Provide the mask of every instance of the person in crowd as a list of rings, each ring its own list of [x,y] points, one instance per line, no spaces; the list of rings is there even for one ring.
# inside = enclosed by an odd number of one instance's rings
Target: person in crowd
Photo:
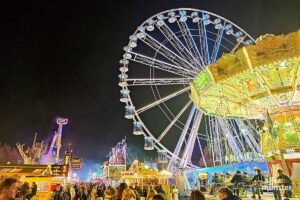
[[[0,200],[6,200],[15,199],[18,187],[18,183],[17,179],[13,178],[7,178],[2,181],[1,180],[0,187]]]
[[[119,200],[123,199],[122,198],[123,191],[128,188],[128,185],[124,182],[120,184],[117,191],[117,195],[116,199]]]
[[[90,194],[90,200],[96,200],[97,192],[96,186],[95,185],[90,187],[92,187]]]
[[[231,181],[231,182],[234,186],[234,195],[235,193],[238,197],[239,195],[240,190],[243,188],[243,177],[241,173],[241,171],[236,171],[236,173],[233,177]]]
[[[282,169],[278,169],[277,171],[278,173],[278,177],[276,178],[280,186],[283,186],[285,193],[284,191],[284,196],[287,198],[292,198],[292,191],[291,193],[292,185],[292,181],[288,176],[284,174]],[[281,199],[280,191],[278,190],[275,191],[277,192],[274,192],[275,199]]]
[[[56,185],[56,189],[52,194],[52,200],[63,200],[63,195],[62,188],[60,184],[58,184]]]
[[[199,190],[193,190],[190,197],[190,200],[206,200],[206,199],[203,193]]]
[[[110,187],[105,191],[104,195],[104,199],[107,200],[116,200],[117,196],[117,190],[111,187]]]
[[[178,192],[179,194],[177,187],[174,185],[173,184],[171,192],[172,196],[172,200],[178,200]]]
[[[28,200],[29,199],[33,199],[37,192],[37,184],[34,182],[32,182],[31,191],[31,193],[27,195]]]
[[[139,183],[135,183],[135,187],[134,188],[136,192],[138,195],[137,197],[139,198],[139,197],[143,196],[143,192],[141,188],[138,184]]]
[[[71,196],[71,200],[73,200],[75,196],[75,188],[70,186],[69,187],[69,188]]]
[[[65,187],[63,190],[63,198],[61,199],[66,200],[71,200],[71,195],[70,188],[69,187]]]
[[[31,192],[30,191],[30,187],[28,182],[26,182],[22,185],[21,185],[19,194],[16,196],[21,200],[30,200],[29,196]]]
[[[159,194],[155,194],[152,198],[152,200],[167,200],[165,195],[161,193],[157,193]]]
[[[220,187],[222,186],[223,180],[223,179],[220,173],[215,173],[215,175],[214,175],[212,180],[213,184],[213,185],[210,192],[211,195],[215,195]]]
[[[146,200],[151,200],[153,196],[157,194],[156,190],[154,189],[150,189],[147,194]]]
[[[253,177],[252,182],[253,183],[252,188],[252,198],[255,198],[256,193],[257,194],[259,199],[261,199],[262,187],[265,181],[265,179],[263,175],[261,174],[261,170],[259,169],[254,170],[256,171],[256,175]]]
[[[79,200],[80,198],[80,192],[77,185],[74,185],[75,194],[72,200]]]
[[[122,200],[135,200],[136,198],[135,192],[132,190],[128,188],[127,188],[123,190],[122,196]]]
[[[83,186],[81,186],[79,192],[79,200],[87,200],[86,188]]]
[[[160,184],[156,186],[155,189],[157,193],[160,193],[164,195],[166,194],[164,190],[163,189],[161,184]]]
[[[241,200],[238,196],[234,195],[231,189],[227,187],[222,187],[224,188],[220,188],[219,192],[219,196],[220,200]]]
[[[85,185],[83,187],[83,193],[84,193],[87,198],[89,193],[88,191],[88,187],[89,186]]]
[[[102,200],[104,196],[105,189],[106,189],[104,184],[101,184],[101,185],[97,187],[97,198]]]
[[[242,197],[247,197],[249,189],[250,189],[251,185],[251,177],[246,173],[248,172],[244,172],[243,175],[243,186]]]
[[[143,189],[143,196],[146,200],[147,194],[150,188],[148,187],[150,186],[144,186]]]
[[[227,172],[224,179],[224,185],[229,188],[233,188],[233,186],[231,182],[232,178],[231,174],[228,172]]]

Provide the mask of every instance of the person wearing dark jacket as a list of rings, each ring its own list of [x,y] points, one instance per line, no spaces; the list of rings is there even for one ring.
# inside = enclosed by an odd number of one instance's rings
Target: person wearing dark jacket
[[[36,195],[37,191],[37,184],[34,182],[32,182],[31,192],[28,196],[28,199],[30,199]]]
[[[282,169],[278,169],[277,171],[279,175],[277,178],[278,182],[279,182],[280,186],[283,186],[285,191],[284,194],[285,197],[288,198],[292,198],[292,191],[291,193],[292,186],[292,182],[290,178],[286,175],[283,173]],[[274,195],[276,200],[279,199],[281,199],[280,192],[279,190],[275,190]]]
[[[222,187],[219,191],[219,194],[220,200],[242,200],[239,197],[233,194],[232,190],[228,189],[230,188],[225,187],[223,189]]]
[[[233,177],[231,181],[231,182],[234,186],[234,195],[235,193],[238,197],[240,192],[240,191],[243,187],[243,177],[240,171],[236,171],[236,173]]]
[[[63,193],[62,188],[60,184],[58,184],[56,185],[56,189],[53,193],[52,196],[52,200],[62,200],[63,198]]]
[[[260,200],[261,198],[262,186],[265,181],[265,179],[263,175],[262,176],[261,171],[260,169],[256,169],[256,175],[253,177],[252,182],[253,183],[252,190],[252,194],[253,192],[252,198],[255,198],[255,194],[257,194]]]
[[[84,187],[80,187],[79,196],[79,200],[87,200],[87,196],[84,191]]]
[[[243,187],[242,196],[245,197],[249,196],[248,195],[248,190],[249,190],[251,186],[251,182],[252,178],[246,173],[248,172],[244,172],[243,177],[243,182],[244,180]]]

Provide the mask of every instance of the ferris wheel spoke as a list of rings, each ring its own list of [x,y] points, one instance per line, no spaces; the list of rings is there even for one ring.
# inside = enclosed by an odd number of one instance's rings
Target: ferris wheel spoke
[[[198,30],[200,49],[201,56],[204,60],[205,65],[208,65],[208,57],[206,49],[207,43],[206,45],[207,41],[205,38],[205,35],[203,27],[205,25],[201,22],[202,20],[199,22],[197,23],[198,29]]]
[[[207,35],[206,26],[204,20],[200,20],[201,26],[203,28],[203,32],[204,36],[205,39],[203,44],[205,49],[204,51],[206,56],[207,65],[208,65],[212,64],[210,62],[210,56],[208,44]],[[202,19],[204,19],[204,14],[202,11]]]
[[[239,120],[237,118],[236,123],[239,125],[241,132],[244,136],[246,140],[246,141],[254,153],[255,152],[260,152],[260,146],[257,142],[253,136],[253,135],[252,131],[249,130],[247,126],[244,122],[245,121]]]
[[[221,132],[218,130],[220,130],[217,124],[216,118],[214,117],[209,117],[209,121],[208,125],[209,125],[210,138],[209,138],[211,146],[211,154],[213,162],[213,165],[216,166],[216,163],[220,163],[221,166],[223,162],[221,144],[221,136],[219,132]]]
[[[180,164],[180,166],[184,168],[190,163],[191,163],[191,158],[194,148],[195,143],[197,136],[198,131],[200,126],[200,124],[203,114],[200,110],[196,110],[196,111],[190,134],[186,145],[184,150]]]
[[[147,36],[140,40],[142,41],[147,45],[169,60],[175,64],[179,66],[182,66],[188,69],[192,69],[198,72],[199,72],[199,69],[190,64],[188,61],[181,56],[180,56],[173,51],[171,50],[162,43],[158,41],[150,35],[145,32],[142,32]]]
[[[204,163],[205,168],[207,168],[207,164],[206,159],[204,155],[201,143],[199,138],[197,135],[197,141],[200,151],[202,159]]]
[[[184,93],[188,91],[189,89],[190,91],[190,87],[188,87],[190,86],[186,87],[180,90],[165,97],[148,105],[141,108],[137,110],[138,115],[139,114],[149,109],[161,104],[161,103],[165,103],[164,102],[178,96],[179,95]]]
[[[191,53],[181,41],[169,27],[166,23],[164,26],[160,27],[159,28],[159,29],[170,43],[178,52],[178,53],[186,59],[189,60],[191,65],[195,65],[199,66],[200,64],[198,60],[194,57],[193,56]]]
[[[133,52],[130,53],[134,56],[133,57],[129,59],[131,60],[154,68],[172,73],[180,76],[187,77],[192,77],[196,75],[197,73],[188,69],[180,67],[180,66],[173,65],[169,63],[156,59],[140,54]]]
[[[218,119],[218,124],[219,126],[223,132],[227,140],[228,140],[229,146],[231,149],[233,153],[233,154],[237,154],[239,156],[239,160],[242,160],[240,156],[241,155],[241,151],[237,144],[237,143],[234,138],[234,137],[231,132],[226,121],[224,119],[218,118],[217,121]]]
[[[235,137],[237,141],[237,146],[239,143],[239,146],[242,151],[242,152],[246,152],[245,148],[241,141],[242,139],[242,134],[238,134],[236,128],[234,128],[233,122],[230,120],[228,120],[228,122],[231,132],[233,132],[235,135],[234,139]]]
[[[225,24],[223,24],[221,29],[219,29],[218,34],[217,34],[213,49],[211,59],[211,63],[215,63],[219,50],[220,46],[223,36],[224,28],[226,24],[226,22],[223,23]]]
[[[173,164],[177,159],[179,156],[180,151],[181,153],[182,146],[185,141],[186,136],[188,131],[196,109],[194,105],[193,105],[188,118],[185,124],[184,128],[176,145],[174,152],[174,154],[171,159],[168,166],[168,170],[170,170],[170,169]]]
[[[127,86],[138,86],[159,85],[183,85],[188,84],[194,79],[192,78],[150,78],[146,79],[133,78],[129,79],[125,79],[127,80]]]
[[[197,47],[193,37],[186,22],[178,22],[177,20],[177,23],[179,27],[180,28],[182,33],[184,33],[183,36],[184,40],[193,56],[193,58],[196,58],[195,62],[198,64],[198,68],[203,69],[204,69],[205,65],[200,54],[198,47]],[[201,61],[201,64],[198,62]]]
[[[182,109],[170,123],[167,127],[160,135],[157,140],[160,141],[163,139],[163,138],[169,131],[177,121],[182,115],[190,105],[192,103],[191,99]]]

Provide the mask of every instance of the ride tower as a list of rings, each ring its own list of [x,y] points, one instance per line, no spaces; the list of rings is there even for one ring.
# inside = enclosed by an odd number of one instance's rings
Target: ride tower
[[[60,153],[62,137],[62,127],[68,123],[68,119],[59,117],[56,119],[56,123],[58,124],[58,130],[56,131],[55,132],[49,148],[47,154],[43,157],[42,162],[44,164],[56,164],[60,162],[61,161],[60,157]]]

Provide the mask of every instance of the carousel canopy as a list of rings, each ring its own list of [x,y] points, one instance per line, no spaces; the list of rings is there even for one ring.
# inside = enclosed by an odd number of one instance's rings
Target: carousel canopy
[[[262,119],[268,111],[276,117],[276,113],[291,110],[295,113],[300,112],[300,94],[297,94],[298,90],[300,66],[300,30],[289,34],[276,36],[270,35],[262,36],[258,38],[255,45],[251,45],[244,47],[233,53],[224,54],[221,58],[201,72],[191,83],[191,92],[190,97],[196,106],[207,114],[230,118]]]

